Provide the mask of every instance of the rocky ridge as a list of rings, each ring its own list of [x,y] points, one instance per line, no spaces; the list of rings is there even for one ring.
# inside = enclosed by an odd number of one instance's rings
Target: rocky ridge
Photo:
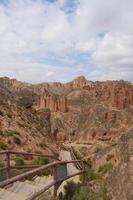
[[[123,81],[116,81],[96,82],[88,81],[85,77],[81,76],[68,83],[60,84],[62,83],[43,83],[34,85],[34,84],[25,83],[18,81],[14,79],[4,78],[0,78],[0,84],[3,89],[8,90],[15,100],[18,106],[25,110],[26,109],[30,109],[37,113],[45,113],[45,110],[49,110],[50,114],[50,118],[48,122],[50,131],[53,126],[51,134],[58,138],[63,138],[66,140],[70,139],[73,140],[85,142],[91,142],[97,140],[110,140],[118,137],[125,131],[133,124],[132,118],[133,112],[133,84],[129,82]]]

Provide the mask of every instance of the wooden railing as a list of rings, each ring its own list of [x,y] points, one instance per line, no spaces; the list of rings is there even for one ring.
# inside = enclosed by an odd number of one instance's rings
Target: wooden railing
[[[58,184],[60,184],[64,181],[74,176],[79,175],[82,173],[86,172],[85,171],[84,169],[80,171],[70,175],[66,175],[65,177],[59,178],[58,179],[57,172],[57,167],[60,165],[66,165],[67,168],[67,164],[79,162],[83,162],[80,160],[73,160],[71,161],[61,161],[53,162],[44,166],[42,166],[36,169],[34,169],[30,171],[26,172],[22,174],[6,180],[1,182],[0,181],[0,186],[1,188],[9,185],[17,181],[28,178],[30,176],[34,176],[46,169],[51,168],[52,166],[53,170],[53,178],[54,178],[52,183],[49,183],[48,185],[38,192],[32,195],[29,199],[30,200],[34,200],[42,194],[49,189],[54,186],[54,200],[56,199],[58,187]]]
[[[1,150],[0,155],[6,155],[7,162],[6,167],[0,169],[1,170],[6,170],[7,172],[7,179],[1,182],[0,183],[0,188],[2,188],[14,183],[15,182],[20,180],[24,180],[30,178],[28,177],[33,177],[41,173],[45,170],[49,168],[52,168],[53,176],[53,182],[49,183],[48,185],[38,192],[32,195],[29,199],[29,200],[33,200],[40,196],[42,194],[49,189],[54,186],[54,199],[56,199],[57,193],[58,188],[61,183],[66,180],[74,176],[79,175],[84,172],[85,172],[85,169],[83,168],[77,172],[73,174],[69,175],[67,172],[65,176],[59,176],[59,170],[58,172],[59,167],[63,165],[66,169],[68,164],[72,163],[76,164],[77,163],[81,163],[84,161],[80,160],[63,161],[59,161],[57,158],[52,155],[44,154],[29,153],[12,151],[2,151]],[[18,155],[33,156],[46,157],[51,158],[55,160],[58,160],[48,164],[41,166],[30,165],[26,166],[11,166],[10,163],[10,155],[12,154]],[[16,176],[11,178],[9,178],[10,176],[10,170],[15,168],[19,168],[17,169],[24,168],[36,168],[29,171]]]
[[[0,167],[0,171],[6,171],[6,178],[9,179],[11,174],[10,171],[11,173],[11,169],[25,169],[36,168],[40,166],[41,165],[29,165],[15,166],[17,165],[13,166],[12,167],[10,160],[11,162],[11,155],[14,155],[12,154],[17,155],[30,156],[34,157],[33,156],[41,157],[50,158],[54,160],[59,160],[58,158],[52,155],[48,154],[43,154],[33,153],[21,152],[6,150],[8,151],[0,151],[0,155],[6,156],[6,166],[1,168]]]

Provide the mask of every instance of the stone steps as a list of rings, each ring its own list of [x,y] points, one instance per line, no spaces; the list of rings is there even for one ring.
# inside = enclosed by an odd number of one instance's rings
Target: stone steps
[[[0,199],[5,200],[27,200],[28,198],[26,196],[17,194],[17,193],[12,192],[5,189],[0,189]]]
[[[31,196],[35,194],[44,188],[48,185],[53,182],[53,178],[52,176],[44,177],[36,176],[33,181],[31,181],[27,180],[23,182],[19,181],[15,182],[12,186],[6,189],[0,189],[0,200],[28,200]]]

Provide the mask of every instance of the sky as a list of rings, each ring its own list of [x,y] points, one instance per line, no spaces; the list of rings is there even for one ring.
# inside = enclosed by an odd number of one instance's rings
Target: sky
[[[18,79],[19,80],[33,83],[58,81],[65,82],[69,81],[78,76],[84,75],[88,79],[94,81],[98,80],[102,81],[109,80],[123,80],[133,81],[133,0],[0,0],[0,76],[5,76]]]

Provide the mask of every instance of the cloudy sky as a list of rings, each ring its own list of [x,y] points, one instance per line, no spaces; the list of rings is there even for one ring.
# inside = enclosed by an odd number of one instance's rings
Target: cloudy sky
[[[123,79],[133,81],[133,0],[0,0],[0,76],[7,76],[21,80],[35,83],[49,81],[61,81],[66,82],[78,76],[82,75],[91,80],[106,80]]]

